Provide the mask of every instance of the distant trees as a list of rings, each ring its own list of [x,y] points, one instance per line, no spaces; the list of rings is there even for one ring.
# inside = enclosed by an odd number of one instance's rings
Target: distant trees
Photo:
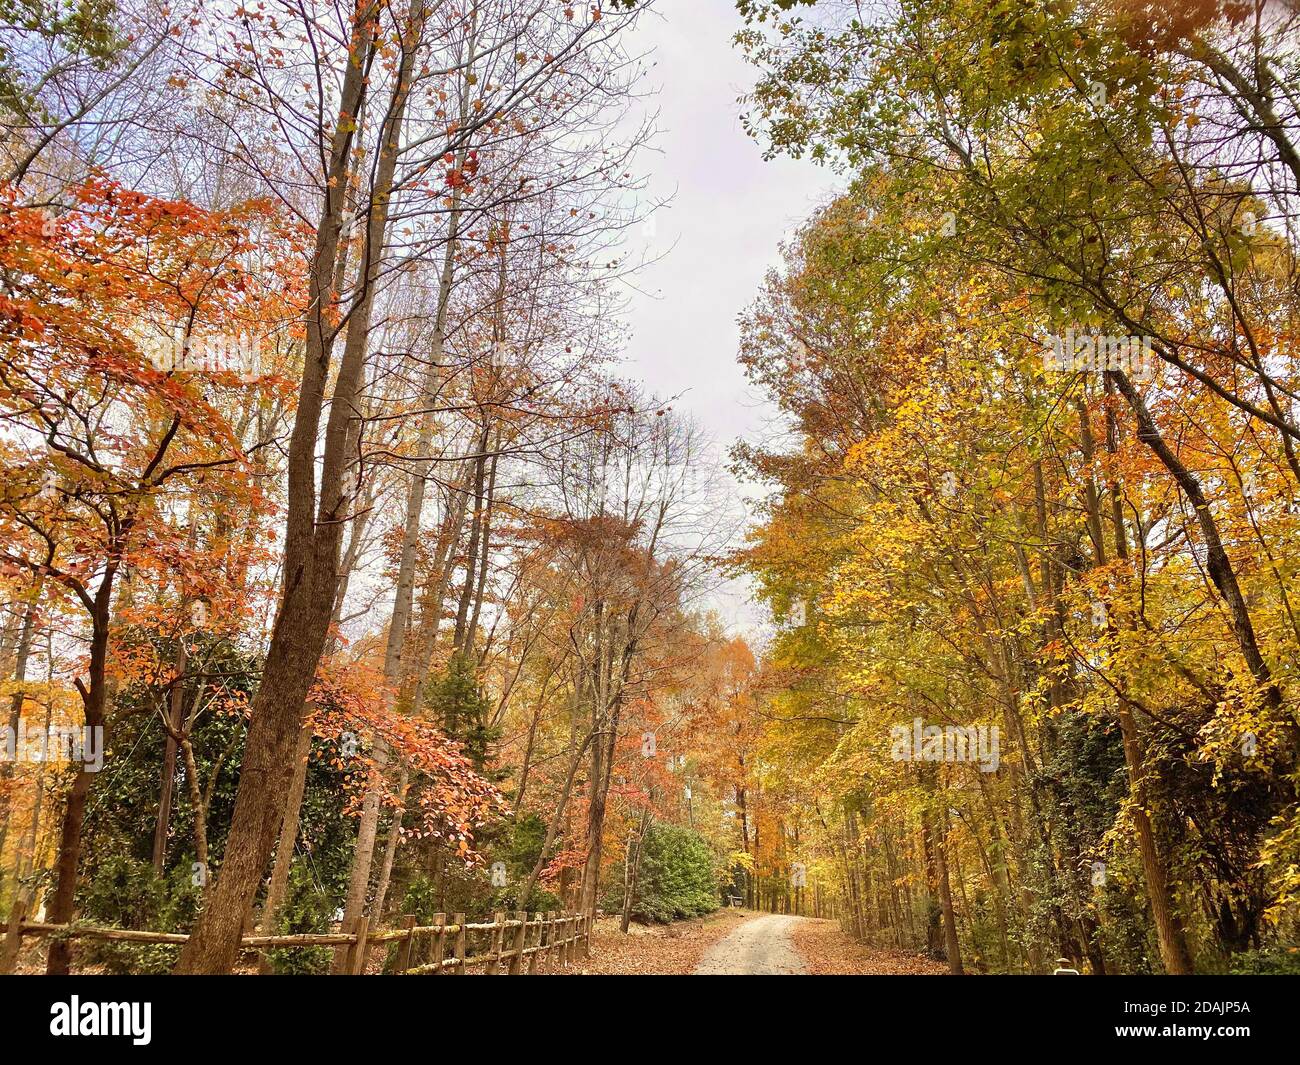
[[[1286,940],[1297,915],[1289,863],[1296,815],[1294,698],[1285,680],[1300,646],[1290,618],[1294,588],[1279,561],[1291,552],[1293,329],[1291,109],[1255,126],[1279,79],[1293,79],[1294,12],[1277,8],[1075,4],[1016,12],[906,2],[890,6],[872,28],[826,14],[782,37],[751,25],[743,39],[764,72],[749,117],[775,149],[842,159],[856,172],[850,192],[809,221],[747,319],[743,362],[797,427],[802,443],[785,453],[743,446],[739,459],[775,491],[762,535],[741,557],[786,625],[771,657],[771,713],[793,723],[793,763],[829,786],[833,802],[811,804],[827,875],[864,937],[928,944],[952,964],[1039,971],[1053,954],[1084,960],[1094,972],[1142,970],[1153,956],[1171,974],[1229,964],[1230,956]],[[918,720],[923,727],[999,730],[998,770],[964,759],[890,756],[889,733]],[[852,82],[861,94],[822,91]]]

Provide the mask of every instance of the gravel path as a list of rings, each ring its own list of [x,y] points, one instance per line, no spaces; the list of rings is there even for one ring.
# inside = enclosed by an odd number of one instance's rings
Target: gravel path
[[[747,921],[708,950],[694,971],[694,975],[807,975],[808,968],[795,948],[790,936],[791,929],[805,919],[799,917],[782,915],[762,915]]]

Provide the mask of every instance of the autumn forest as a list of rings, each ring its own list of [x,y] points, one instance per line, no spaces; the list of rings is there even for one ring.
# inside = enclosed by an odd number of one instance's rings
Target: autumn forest
[[[709,0],[747,84],[691,106],[725,111],[756,166],[831,182],[813,204],[790,203],[765,263],[720,257],[682,268],[752,277],[742,304],[717,306],[735,340],[690,351],[701,377],[735,372],[761,427],[726,439],[690,388],[662,391],[628,343],[653,263],[642,239],[673,206],[652,178],[663,154],[655,99],[686,67],[654,61],[657,26],[690,28],[691,6],[663,0],[0,0],[0,869],[0,973],[95,974],[1300,974],[1300,7],[1288,0]]]

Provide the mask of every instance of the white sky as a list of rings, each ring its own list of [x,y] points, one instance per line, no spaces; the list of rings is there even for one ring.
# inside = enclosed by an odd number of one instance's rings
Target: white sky
[[[761,439],[770,413],[748,386],[738,362],[738,315],[755,299],[764,272],[779,261],[778,244],[837,188],[832,173],[807,161],[763,160],[761,145],[743,133],[737,99],[753,85],[754,72],[731,40],[743,24],[731,0],[657,0],[640,24],[635,45],[654,50],[649,81],[661,90],[651,103],[659,111],[656,151],[643,154],[641,167],[650,173],[650,196],[673,201],[654,215],[653,236],[636,235],[629,250],[648,243],[648,255],[668,254],[640,274],[625,317],[631,329],[626,372],[660,395],[680,395],[675,408],[691,414],[716,440],[721,461],[735,438]],[[712,598],[723,619],[742,632],[751,628],[762,615],[746,605],[743,588],[729,587]]]

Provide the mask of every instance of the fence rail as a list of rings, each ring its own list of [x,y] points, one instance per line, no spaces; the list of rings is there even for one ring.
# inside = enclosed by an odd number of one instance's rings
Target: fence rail
[[[393,970],[400,975],[464,975],[468,969],[483,966],[488,975],[532,973],[566,966],[581,957],[590,957],[591,918],[583,914],[550,912],[532,914],[520,910],[510,915],[498,911],[490,922],[469,922],[464,913],[435,915],[431,925],[417,925],[415,916],[406,916],[400,928],[370,931],[368,917],[360,917],[349,932],[268,936],[250,935],[240,938],[241,951],[275,948],[348,947],[343,974],[362,974],[371,948],[380,944],[398,944]],[[8,922],[0,923],[0,975],[14,973],[24,937],[53,937],[127,943],[182,945],[189,940],[189,935],[73,924],[63,925],[25,920],[26,905],[18,903]]]

